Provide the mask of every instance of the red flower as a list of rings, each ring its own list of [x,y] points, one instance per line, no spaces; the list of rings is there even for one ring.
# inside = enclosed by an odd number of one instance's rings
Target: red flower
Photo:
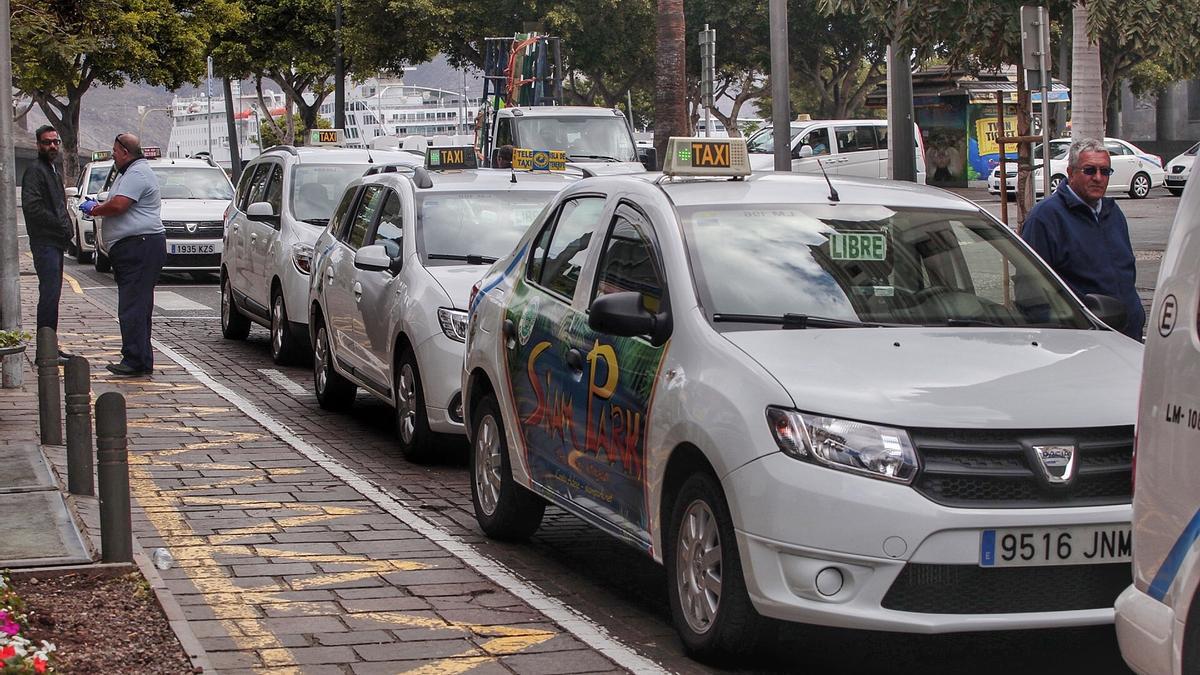
[[[16,650],[11,644],[0,649],[0,661],[3,661],[16,655]]]
[[[35,657],[33,660],[34,669],[36,673],[40,674],[45,672],[47,668],[47,661],[39,657]]]

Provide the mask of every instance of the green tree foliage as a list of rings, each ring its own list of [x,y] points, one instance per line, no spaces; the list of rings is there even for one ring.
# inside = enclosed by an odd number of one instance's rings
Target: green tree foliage
[[[187,82],[198,82],[205,70],[205,56],[211,35],[240,20],[240,8],[235,0],[12,0],[13,84],[36,103],[63,138],[64,173],[71,181],[78,170],[79,121],[82,97],[94,85],[117,87],[130,80],[174,89]]]
[[[279,134],[279,129],[287,127],[287,123],[275,118],[274,124],[261,126],[261,137],[259,144],[260,149],[282,144],[291,144]],[[296,130],[294,143],[302,145],[307,141],[309,127],[305,127],[303,121],[298,114],[294,113],[292,122],[290,126]],[[315,129],[328,129],[332,127],[332,123],[324,117],[317,117]]]

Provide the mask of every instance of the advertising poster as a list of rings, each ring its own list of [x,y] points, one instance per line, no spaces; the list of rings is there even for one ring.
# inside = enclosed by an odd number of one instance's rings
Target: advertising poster
[[[965,97],[947,97],[940,99],[939,104],[919,107],[916,110],[917,121],[922,133],[926,157],[927,184],[954,187],[967,187],[967,130],[965,126]]]
[[[992,171],[999,163],[999,145],[996,139],[1002,136],[1016,136],[1016,113],[1015,106],[1006,106],[1003,134],[1000,130],[997,117],[995,104],[969,104],[968,137],[968,181],[986,180]],[[1016,145],[1006,147],[1006,156],[1014,161],[1017,156]]]

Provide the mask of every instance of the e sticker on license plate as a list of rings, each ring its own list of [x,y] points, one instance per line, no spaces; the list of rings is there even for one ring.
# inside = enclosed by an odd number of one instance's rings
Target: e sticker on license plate
[[[829,247],[830,257],[834,260],[861,261],[882,261],[886,259],[886,235],[879,233],[831,233],[829,237]]]

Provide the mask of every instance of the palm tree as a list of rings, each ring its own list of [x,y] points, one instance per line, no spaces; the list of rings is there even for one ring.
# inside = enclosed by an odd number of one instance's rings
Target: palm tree
[[[1073,9],[1073,30],[1071,72],[1072,139],[1094,138],[1101,139],[1105,136],[1105,109],[1102,91],[1099,44],[1091,38],[1088,30],[1089,14],[1086,0],[1077,0]]]
[[[656,39],[656,60],[654,108],[654,142],[660,167],[665,157],[667,141],[672,136],[690,136],[686,109],[685,48],[683,0],[657,0]]]

